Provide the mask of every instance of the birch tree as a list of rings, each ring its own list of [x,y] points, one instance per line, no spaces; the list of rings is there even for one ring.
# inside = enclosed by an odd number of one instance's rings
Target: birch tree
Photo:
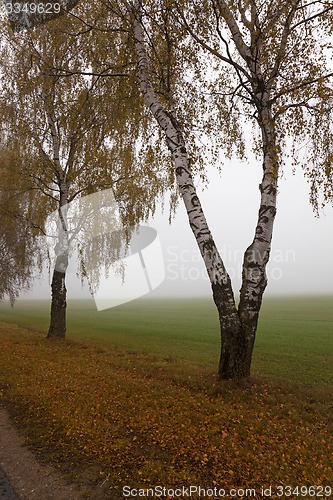
[[[186,208],[190,225],[205,263],[219,317],[221,333],[221,352],[218,372],[221,379],[249,377],[253,350],[262,300],[267,284],[266,267],[269,259],[276,209],[279,174],[284,156],[286,142],[290,139],[294,142],[293,159],[295,163],[302,163],[302,158],[296,155],[296,147],[307,141],[306,163],[310,171],[326,171],[331,177],[331,128],[327,128],[324,112],[332,98],[331,76],[325,49],[329,49],[329,37],[332,25],[332,6],[330,2],[276,1],[271,2],[231,1],[184,2],[176,5],[173,19],[185,27],[193,42],[191,53],[202,48],[208,57],[212,57],[219,76],[207,85],[223,128],[227,130],[232,119],[253,121],[259,133],[253,148],[262,159],[263,175],[260,187],[260,204],[254,238],[244,254],[242,280],[239,304],[236,305],[230,278],[211,234],[194,184],[186,140],[182,124],[177,118],[175,99],[162,102],[154,87],[152,73],[157,67],[154,51],[149,49],[153,35],[149,25],[152,12],[163,22],[163,17],[160,13],[170,9],[170,5],[159,3],[159,11],[138,0],[130,4],[133,17],[133,35],[138,64],[138,78],[146,106],[151,111],[164,135],[171,154],[180,193]],[[241,127],[231,129],[236,135],[224,138],[226,149],[230,148],[229,142],[242,145]],[[173,42],[173,50],[177,50],[178,38],[170,23],[168,36]],[[330,138],[317,141],[318,130],[321,136]]]
[[[165,183],[161,174],[154,176],[153,169],[137,168],[137,150],[136,145],[145,121],[138,110],[135,88],[124,71],[113,71],[118,64],[122,45],[116,37],[112,40],[101,40],[99,31],[83,30],[82,21],[62,18],[60,22],[53,21],[33,33],[20,33],[11,37],[2,54],[2,66],[4,70],[2,100],[2,114],[6,121],[10,136],[16,137],[22,159],[21,176],[25,179],[27,187],[36,197],[35,216],[44,218],[56,209],[59,213],[59,237],[57,243],[56,260],[52,277],[51,321],[48,336],[64,337],[66,332],[66,300],[67,292],[65,282],[68,265],[70,237],[67,228],[65,207],[78,197],[109,188],[114,189],[124,223],[136,224],[147,216],[154,209],[156,197],[164,188]],[[99,74],[93,72],[101,55],[109,54],[111,49],[112,61],[104,68],[99,64]],[[104,239],[104,246],[99,248],[101,258],[107,258],[106,252],[112,253],[112,248],[106,248]],[[97,43],[96,38],[100,40],[98,54],[94,53]],[[120,78],[128,78],[126,87],[120,82]],[[121,68],[126,65],[121,57],[120,62]],[[132,85],[133,95],[128,91]]]

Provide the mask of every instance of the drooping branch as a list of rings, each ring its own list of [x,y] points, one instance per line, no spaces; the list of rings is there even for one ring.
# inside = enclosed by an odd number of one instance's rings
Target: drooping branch
[[[247,80],[251,77],[249,75],[245,69],[230,57],[230,52],[227,58],[219,51],[210,45],[193,30],[187,21],[186,18],[179,7],[177,3],[176,4],[177,12],[180,17],[182,22],[186,28],[188,32],[197,43],[198,43],[206,50],[211,54],[227,64],[232,66],[245,76]]]
[[[290,31],[294,30],[295,29],[301,25],[306,24],[311,21],[317,18],[322,16],[330,11],[332,11],[333,10],[333,6],[329,6],[329,7],[308,17],[301,20],[290,27]],[[318,2],[312,2],[316,4]],[[308,7],[308,6],[309,5],[305,6]]]
[[[51,72],[50,74],[44,73],[45,76],[50,76],[50,77],[54,76],[61,77],[71,77],[75,75],[89,76],[102,77],[127,77],[131,76],[127,73],[109,73],[102,71],[97,73],[97,72],[72,71],[71,70],[61,69],[59,69],[55,68],[56,71],[63,71],[63,73],[62,74],[58,72],[53,74]]]
[[[333,72],[327,74],[316,78],[301,82],[298,84],[292,87],[290,87],[282,91],[278,92],[271,98],[270,103],[272,103],[276,102],[279,98],[283,96],[294,92],[305,87],[310,86],[315,83],[318,83],[333,77]]]

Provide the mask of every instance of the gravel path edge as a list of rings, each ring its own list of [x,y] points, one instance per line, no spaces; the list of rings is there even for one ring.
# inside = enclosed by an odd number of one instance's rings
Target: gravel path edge
[[[0,467],[9,481],[13,490],[18,496],[20,500],[77,500],[82,499],[82,493],[77,485],[69,485],[60,473],[48,465],[40,464],[33,453],[25,446],[24,441],[11,421],[8,413],[5,408],[0,407]]]

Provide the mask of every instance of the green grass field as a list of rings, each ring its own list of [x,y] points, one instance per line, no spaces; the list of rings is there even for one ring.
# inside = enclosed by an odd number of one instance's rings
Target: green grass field
[[[150,354],[165,359],[192,363],[209,367],[217,367],[219,352],[219,329],[217,313],[214,305],[210,299],[145,300],[141,299],[112,309],[98,312],[93,301],[71,301],[68,306],[68,337],[105,344],[132,352]],[[305,297],[267,298],[263,303],[253,361],[253,372],[291,382],[329,385],[333,383],[333,297],[329,296]],[[47,332],[49,317],[49,301],[19,301],[13,309],[7,304],[0,304],[0,320]]]

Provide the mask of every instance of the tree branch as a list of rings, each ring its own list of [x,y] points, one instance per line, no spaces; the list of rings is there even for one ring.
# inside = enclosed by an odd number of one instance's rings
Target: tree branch
[[[268,82],[269,81],[273,80],[278,74],[280,66],[284,56],[291,28],[290,29],[291,23],[295,14],[298,2],[295,2],[287,15],[281,38],[280,45],[274,65],[274,66],[269,76]]]
[[[194,32],[188,23],[185,17],[182,13],[177,3],[175,5],[184,25],[191,36],[197,42],[205,49],[210,53],[219,59],[228,64],[232,66],[236,69],[241,72],[245,75],[247,79],[251,79],[249,75],[243,67],[228,57],[223,56],[220,52],[209,45],[200,37]]]
[[[322,11],[315,14],[307,18],[305,18],[301,21],[295,24],[290,27],[290,31],[294,30],[295,29],[299,26],[313,20],[314,19],[321,16],[326,13],[333,10],[333,6],[331,6],[326,9],[322,10]],[[314,3],[316,3],[315,1]]]
[[[232,35],[232,38],[240,55],[246,62],[249,66],[250,61],[252,60],[250,48],[245,42],[242,35],[236,20],[233,15],[230,9],[225,0],[217,0],[221,14],[228,26]]]
[[[293,87],[277,93],[269,102],[272,104],[276,102],[278,98],[305,87],[314,83],[316,83],[333,77],[333,72],[326,75],[321,76],[314,79],[299,83]]]

